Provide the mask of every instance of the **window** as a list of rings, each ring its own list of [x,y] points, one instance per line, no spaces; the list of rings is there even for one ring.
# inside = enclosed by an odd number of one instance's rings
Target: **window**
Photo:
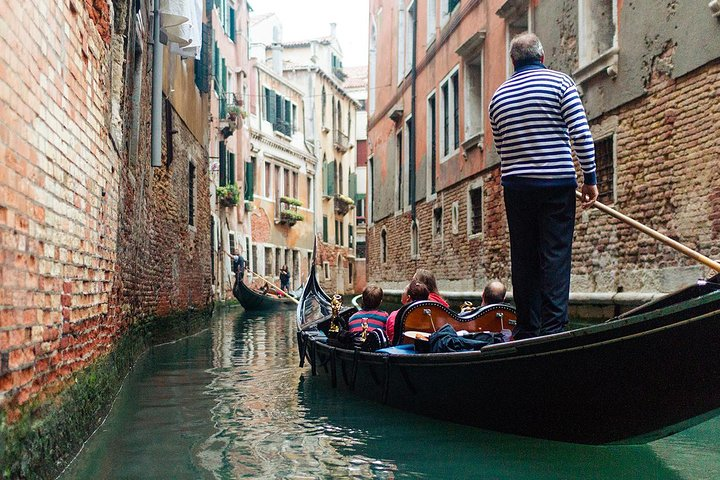
[[[369,177],[368,182],[367,203],[368,207],[367,216],[367,222],[372,223],[374,219],[373,211],[374,205],[373,207],[374,183],[374,158],[369,156],[368,161],[368,175]]]
[[[323,268],[324,280],[330,280],[330,275],[329,262],[325,261],[324,263],[323,261]]]
[[[371,17],[371,30],[369,42],[369,61],[368,84],[368,111],[371,116],[374,112],[375,108],[376,83],[377,43],[377,35],[380,11]]]
[[[614,142],[614,135],[612,135],[594,142],[597,173],[597,178],[599,193],[598,199],[604,203],[609,203],[614,202],[614,165],[615,161]]]
[[[227,155],[225,143],[224,141],[218,141],[219,157],[219,186],[225,186],[228,184],[227,171]]]
[[[426,43],[428,47],[435,39],[436,31],[435,33],[436,25],[436,0],[427,0],[427,22]]]
[[[410,202],[410,177],[409,179],[410,171],[409,163],[410,161],[410,154],[411,142],[410,135],[413,128],[413,119],[408,117],[405,121],[405,127],[403,131],[403,140],[402,145],[403,149],[402,160],[402,173],[404,177],[402,180],[403,187],[402,194],[402,206],[404,207],[409,206]]]
[[[365,224],[366,220],[365,203],[365,199],[366,198],[362,197],[357,199],[356,204],[356,215],[357,225],[361,225]]]
[[[257,271],[259,270],[258,265],[258,250],[256,245],[252,245],[252,251],[251,260],[252,262],[250,267],[252,271]]]
[[[255,170],[257,161],[256,157],[251,157],[250,162],[245,162],[245,183],[244,200],[252,201],[254,197],[255,177]]]
[[[405,11],[405,37],[404,44],[405,44],[403,77],[408,75],[412,68],[414,51],[413,46],[414,24],[414,17],[416,9],[414,1]]]
[[[468,235],[471,236],[481,234],[483,229],[483,190],[481,185],[472,185],[468,191]]]
[[[420,258],[419,249],[419,231],[418,226],[416,221],[411,222],[411,237],[410,248],[411,258],[416,259]]]
[[[194,164],[190,161],[188,172],[188,225],[194,226],[195,222],[195,197],[196,193],[195,182],[196,173],[195,172],[196,168]]]
[[[233,232],[228,232],[228,237],[229,243],[228,241],[229,247],[229,251],[231,255],[235,255],[237,254],[236,245],[236,240],[235,233]]]
[[[442,25],[445,25],[449,19],[451,15],[460,2],[460,0],[441,0],[441,12],[442,18],[441,16]]]
[[[359,258],[365,258],[366,254],[366,243],[367,242],[358,240],[357,242],[356,249],[356,257]]]
[[[517,35],[524,32],[533,32],[532,17],[532,9],[528,1],[522,8],[513,10],[506,18],[506,67],[506,74],[508,77],[512,75],[514,71],[514,67],[510,58],[510,44],[512,39]]]
[[[342,221],[339,221],[339,244],[340,246],[344,246],[344,225]]]
[[[341,244],[339,221],[337,220],[336,219],[334,223],[335,227],[334,233],[335,237],[335,242],[336,246]]]
[[[336,190],[339,194],[344,194],[344,187],[343,189],[344,181],[344,173],[342,163],[339,164],[338,173],[338,182]]]
[[[404,174],[403,169],[403,132],[401,131],[396,134],[396,171],[397,177],[395,210],[401,210],[403,206],[403,178]]]
[[[427,123],[428,127],[427,140],[427,148],[428,152],[427,156],[429,164],[428,172],[429,196],[432,196],[436,194],[437,154],[437,130],[436,107],[436,100],[435,91],[428,97],[427,110]]]
[[[442,211],[443,211],[442,207],[437,207],[433,209],[433,239],[437,239],[441,238],[443,233],[442,216]]]
[[[299,199],[299,173],[297,172],[292,172],[292,197],[298,199]]]
[[[354,230],[352,225],[348,225],[348,247],[352,249],[354,246]]]
[[[387,232],[384,228],[381,233],[380,246],[380,253],[381,263],[383,264],[387,262]]]
[[[263,197],[269,198],[271,190],[271,165],[269,162],[265,162],[264,175],[264,184]]]
[[[327,99],[326,92],[324,84],[322,88],[321,101],[321,123],[324,128],[326,121]]]
[[[313,211],[313,193],[312,178],[307,176],[306,181],[307,195],[306,206],[309,210]]]
[[[578,45],[579,63],[581,67],[590,64],[611,49],[616,45],[617,23],[617,0],[580,0],[578,6]]]
[[[349,262],[348,265],[348,270],[349,282],[352,283],[353,283],[354,275],[354,264],[353,262]]]
[[[483,49],[484,35],[476,34],[461,47],[458,51],[464,59],[464,142],[473,142],[465,147],[467,148],[477,145],[482,142],[484,112],[483,111]]]
[[[282,262],[281,249],[277,248],[279,249],[275,249],[275,267],[274,272],[275,270],[275,275],[279,276],[279,272],[282,265]]]
[[[323,218],[323,225],[322,236],[323,242],[328,243],[328,234],[329,236],[328,227],[328,217],[324,215]]]
[[[405,10],[405,0],[397,0],[398,4],[398,15],[397,20],[398,24],[397,33],[397,84],[401,83],[404,78],[405,52],[405,40],[406,36],[405,23],[406,19]]]
[[[236,157],[234,153],[228,151],[227,156],[227,184],[236,184]]]
[[[459,220],[459,206],[458,202],[453,202],[451,207],[451,211],[452,233],[454,234],[458,234],[459,228],[458,230]]]
[[[273,271],[273,261],[272,248],[268,247],[264,248],[265,259],[264,266],[264,270],[263,275],[272,275]]]
[[[458,82],[458,73],[457,68],[441,83],[441,120],[440,124],[441,130],[441,162],[444,161],[458,149],[459,145],[459,127]]]

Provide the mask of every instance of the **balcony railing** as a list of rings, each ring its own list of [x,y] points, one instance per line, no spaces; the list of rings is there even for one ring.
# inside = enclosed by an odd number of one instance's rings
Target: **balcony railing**
[[[342,152],[346,152],[349,148],[349,140],[348,136],[341,131],[336,129],[334,132],[334,145],[337,150]]]
[[[287,122],[279,120],[273,124],[273,127],[274,131],[279,132],[289,137],[291,137],[292,136],[291,125]]]

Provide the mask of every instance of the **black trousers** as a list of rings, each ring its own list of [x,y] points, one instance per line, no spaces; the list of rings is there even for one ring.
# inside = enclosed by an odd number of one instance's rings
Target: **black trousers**
[[[560,332],[568,322],[568,306],[573,238],[576,206],[575,187],[548,187],[529,189],[503,189],[510,236],[513,295],[517,310],[518,322],[513,337],[519,339]]]

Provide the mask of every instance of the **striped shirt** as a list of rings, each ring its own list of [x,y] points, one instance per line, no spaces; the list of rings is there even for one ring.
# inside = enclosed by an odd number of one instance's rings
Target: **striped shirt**
[[[596,185],[596,171],[594,146],[584,109],[573,80],[565,74],[548,69],[538,61],[516,69],[513,75],[498,88],[491,100],[489,108],[490,121],[496,147],[501,159],[502,185],[508,187],[530,187],[577,186],[576,175],[571,148],[571,143],[583,171],[584,183],[588,185]]]
[[[363,323],[367,321],[368,331],[375,329],[385,329],[388,313],[384,311],[374,310],[361,310],[351,316],[348,322],[348,328],[350,332],[359,332],[363,330]]]

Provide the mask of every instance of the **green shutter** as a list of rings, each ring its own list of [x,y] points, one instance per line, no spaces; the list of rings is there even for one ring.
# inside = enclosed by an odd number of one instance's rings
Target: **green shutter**
[[[236,184],[236,168],[235,161],[236,157],[234,153],[228,152],[228,181],[227,179],[228,184]]]
[[[219,141],[219,185],[223,186],[227,185],[227,160],[226,149],[224,141]]]
[[[349,195],[355,202],[357,199],[357,176],[355,172],[349,174]]]
[[[219,94],[219,83],[220,71],[219,50],[216,42],[213,42],[213,68],[214,86],[215,92]]]
[[[195,82],[198,88],[201,93],[207,93],[209,90],[209,79],[213,66],[213,57],[214,53],[213,46],[213,34],[212,27],[207,24],[202,24],[202,34],[201,57],[198,61],[197,58],[194,63]]]
[[[327,243],[328,241],[328,220],[327,216],[323,216],[323,242]]]
[[[266,118],[269,123],[274,124],[276,119],[276,93],[272,90],[268,89],[267,92],[267,118]]]
[[[255,166],[255,159],[251,159],[253,161],[245,163],[245,188],[244,199],[252,202],[254,195]]]
[[[227,89],[227,75],[226,60],[222,57],[221,64],[221,89],[219,101],[220,112],[219,113],[220,118],[226,118],[226,101],[227,97],[226,93]]]
[[[332,194],[338,193],[335,190],[336,179],[337,173],[337,164],[335,161],[331,161],[333,162],[330,162],[331,167],[329,170],[329,176],[328,180],[329,188],[329,193]]]
[[[235,22],[236,24],[235,17],[235,9],[231,7],[229,10],[229,35],[230,39],[234,42],[236,41],[236,29]]]

